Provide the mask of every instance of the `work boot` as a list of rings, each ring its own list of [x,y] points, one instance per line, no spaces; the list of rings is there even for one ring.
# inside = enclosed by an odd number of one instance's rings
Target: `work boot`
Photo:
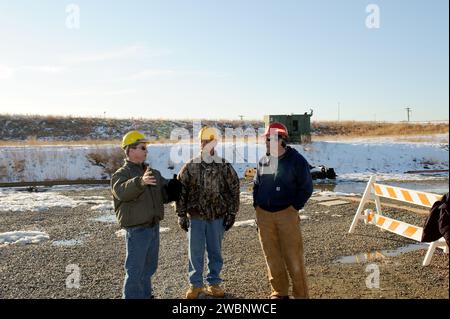
[[[191,286],[186,293],[186,299],[196,299],[198,298],[200,294],[204,292],[204,287],[196,288],[192,286]]]
[[[219,285],[207,285],[205,289],[205,293],[212,296],[219,298],[223,298],[225,294],[223,288]]]

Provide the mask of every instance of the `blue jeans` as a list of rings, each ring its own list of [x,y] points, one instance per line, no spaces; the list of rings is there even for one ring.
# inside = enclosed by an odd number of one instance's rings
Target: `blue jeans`
[[[152,295],[151,277],[156,272],[158,261],[160,235],[159,230],[159,224],[151,228],[138,226],[126,229],[126,248],[125,273],[125,277],[123,289],[123,299],[149,299]]]
[[[208,273],[206,279],[209,285],[217,285],[221,283],[220,273],[223,265],[222,253],[221,252],[222,241],[224,233],[223,218],[210,221],[195,219],[191,219],[188,235],[189,269],[189,280],[191,285],[196,288],[199,288],[203,286],[203,273],[204,267],[205,245],[206,247],[208,262]]]

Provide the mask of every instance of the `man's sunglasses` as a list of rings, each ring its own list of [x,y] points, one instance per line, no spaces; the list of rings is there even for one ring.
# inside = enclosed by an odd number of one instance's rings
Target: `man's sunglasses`
[[[134,149],[139,149],[143,151],[146,151],[147,149],[147,147],[146,146],[143,146],[139,147],[130,147]]]

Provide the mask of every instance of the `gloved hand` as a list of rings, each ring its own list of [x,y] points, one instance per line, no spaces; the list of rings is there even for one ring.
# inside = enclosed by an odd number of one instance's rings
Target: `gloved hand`
[[[167,188],[168,200],[169,202],[174,201],[178,201],[180,198],[182,188],[182,184],[177,178],[176,174],[174,174],[174,177],[168,183]]]
[[[189,218],[186,216],[181,216],[183,217],[178,217],[178,223],[181,229],[187,232],[188,232],[189,227],[190,223]]]
[[[235,221],[235,215],[231,214],[227,214],[224,218],[223,224],[225,228],[225,231],[228,231],[233,225]]]

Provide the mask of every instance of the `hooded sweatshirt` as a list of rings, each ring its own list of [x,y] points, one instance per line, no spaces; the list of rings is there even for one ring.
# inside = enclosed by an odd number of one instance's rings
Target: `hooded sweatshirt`
[[[302,209],[311,195],[313,191],[312,179],[308,162],[303,156],[294,149],[288,146],[285,153],[281,156],[277,158],[269,155],[264,156],[258,164],[257,174],[255,178],[253,190],[253,203],[254,207],[258,206],[264,210],[271,212],[277,212],[292,206],[297,210]]]

